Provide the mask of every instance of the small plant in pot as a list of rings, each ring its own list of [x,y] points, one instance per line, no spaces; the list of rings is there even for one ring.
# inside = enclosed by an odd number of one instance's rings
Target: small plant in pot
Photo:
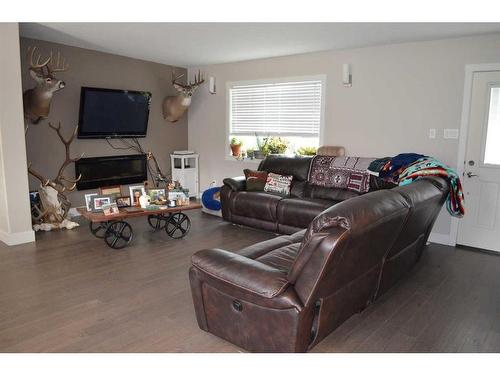
[[[241,151],[242,141],[235,137],[232,137],[230,141],[230,145],[232,153],[232,156],[237,157],[238,157],[241,155]]]
[[[316,147],[308,146],[302,146],[304,147],[300,147],[296,152],[297,155],[302,156],[312,156],[316,155],[317,151],[317,149]]]
[[[265,156],[264,151],[266,148],[269,137],[264,138],[258,137],[260,136],[256,133],[255,133],[257,148],[254,152],[253,155],[255,159],[264,159],[266,155]]]
[[[280,137],[267,137],[265,146],[261,150],[264,155],[267,156],[271,154],[284,154],[289,146],[289,142],[285,139]]]

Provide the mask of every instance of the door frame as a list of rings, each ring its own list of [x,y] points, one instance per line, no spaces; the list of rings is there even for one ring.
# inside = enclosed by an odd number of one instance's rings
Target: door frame
[[[477,72],[489,72],[500,71],[500,63],[490,63],[488,64],[466,64],[465,69],[464,92],[463,99],[461,120],[459,138],[457,161],[457,174],[462,177],[465,169],[465,160],[468,136],[468,132],[470,119],[470,108],[472,97],[473,74]],[[452,217],[452,220],[450,230],[450,245],[454,246],[457,244],[459,221],[460,219]]]

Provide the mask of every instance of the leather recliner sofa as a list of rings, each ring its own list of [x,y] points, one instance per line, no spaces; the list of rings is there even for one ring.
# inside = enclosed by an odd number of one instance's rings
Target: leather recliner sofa
[[[293,176],[290,197],[283,197],[262,192],[246,191],[246,181],[244,176],[224,179],[221,191],[221,202],[223,219],[230,222],[284,234],[291,234],[307,227],[312,220],[321,212],[327,208],[349,198],[355,197],[360,194],[350,190],[321,187],[312,185],[307,182],[312,157],[298,157],[294,158],[279,156],[269,156],[258,165],[258,170]]]
[[[291,235],[280,236],[233,252],[220,249],[202,250],[193,255],[189,274],[197,321],[200,328],[252,352],[303,352],[309,350],[352,315],[359,312],[392,286],[413,267],[420,257],[435,220],[447,196],[448,186],[445,180],[428,176],[405,186],[364,194],[336,204],[317,215],[306,229]]]

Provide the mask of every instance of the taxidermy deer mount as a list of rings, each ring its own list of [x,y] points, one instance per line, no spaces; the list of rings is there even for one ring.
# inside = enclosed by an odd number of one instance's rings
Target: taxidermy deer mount
[[[181,118],[191,103],[192,97],[193,94],[200,85],[204,83],[204,78],[199,70],[198,73],[194,78],[194,82],[190,82],[186,85],[181,84],[177,81],[185,75],[183,74],[176,77],[172,71],[172,84],[179,94],[176,96],[169,96],[164,99],[163,106],[163,117],[170,122],[176,122]]]
[[[29,47],[28,52],[30,68],[29,69],[30,76],[35,80],[36,84],[34,88],[26,90],[23,94],[24,115],[31,123],[36,124],[41,120],[47,118],[50,110],[51,101],[54,93],[65,87],[65,82],[53,76],[55,72],[62,72],[67,70],[69,66],[61,56],[58,51],[55,65],[53,65],[53,55],[51,51],[49,58],[42,61],[42,55],[38,53],[35,59],[36,47]]]
[[[76,187],[76,183],[80,180],[81,175],[75,179],[64,176],[65,169],[71,164],[79,160],[84,154],[77,158],[70,158],[70,146],[77,134],[78,125],[76,126],[71,136],[67,140],[61,133],[61,122],[56,126],[49,122],[49,126],[55,131],[65,147],[65,159],[59,169],[57,176],[53,179],[46,178],[32,168],[31,163],[28,164],[28,173],[40,180],[41,184],[38,190],[40,198],[40,205],[35,205],[32,211],[32,218],[35,225],[35,229],[49,230],[59,228],[64,228],[71,229],[79,224],[66,220],[71,204],[64,193],[73,191]]]

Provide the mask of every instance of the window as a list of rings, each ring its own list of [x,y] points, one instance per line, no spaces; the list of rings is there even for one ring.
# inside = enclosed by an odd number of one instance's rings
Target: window
[[[498,146],[498,141],[500,138],[500,87],[492,87],[490,91],[490,100],[487,127],[484,160],[484,164],[500,165],[500,149]]]
[[[281,137],[288,145],[286,154],[292,154],[302,147],[318,147],[323,120],[323,111],[325,76],[315,76],[253,82],[235,82],[228,84],[228,108],[229,114],[228,139],[236,138],[242,141],[244,150],[257,149],[257,137],[261,140],[273,137]]]

